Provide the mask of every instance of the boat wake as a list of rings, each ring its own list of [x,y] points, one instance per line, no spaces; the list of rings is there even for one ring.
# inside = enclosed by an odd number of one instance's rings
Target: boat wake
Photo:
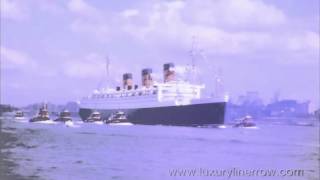
[[[235,128],[248,129],[259,129],[259,127],[255,126],[251,126],[253,127],[235,127]]]
[[[79,128],[80,126],[81,125],[77,125],[73,122],[71,121],[67,121],[64,123],[66,127]]]
[[[122,123],[108,123],[108,125],[113,126],[132,126],[133,124],[129,122],[124,122]]]
[[[28,123],[29,121],[25,118],[15,118],[14,121],[17,122],[24,123]]]
[[[58,123],[52,120],[46,120],[44,121],[37,121],[32,123],[45,124],[56,124]]]
[[[101,121],[96,121],[98,122],[93,122],[93,124],[99,125],[103,125],[105,123]]]

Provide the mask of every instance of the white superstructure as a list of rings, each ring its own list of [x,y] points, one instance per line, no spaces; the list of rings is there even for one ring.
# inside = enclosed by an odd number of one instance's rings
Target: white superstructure
[[[171,81],[173,82],[161,83],[155,83],[153,87],[148,88],[144,87],[137,89],[133,89],[129,90],[125,89],[120,90],[112,89],[104,89],[96,90],[89,96],[82,99],[81,103],[81,107],[86,108],[90,108],[95,109],[99,108],[108,109],[124,109],[147,108],[155,107],[174,106],[179,106],[200,103],[206,101],[220,101],[224,99],[212,98],[201,98],[201,90],[206,86],[202,85],[197,85],[191,84],[187,82],[181,81]]]
[[[202,98],[202,91],[205,87],[205,85],[193,84],[186,81],[176,80],[174,65],[173,63],[167,63],[163,65],[163,83],[160,83],[153,81],[152,72],[152,68],[146,68],[142,70],[142,80],[140,89],[139,87],[133,83],[133,77],[131,73],[127,73],[123,74],[123,87],[118,86],[116,89],[104,88],[95,91],[90,95],[82,99],[80,104],[80,108],[89,109],[103,109],[107,110],[126,109],[152,108],[155,107],[178,106],[183,106],[192,104],[196,104],[216,102],[226,102],[228,97]]]

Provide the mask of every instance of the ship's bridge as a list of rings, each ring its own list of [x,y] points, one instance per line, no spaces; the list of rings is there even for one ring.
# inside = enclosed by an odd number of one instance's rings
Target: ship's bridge
[[[204,85],[194,85],[187,82],[181,81],[173,81],[171,82],[156,84],[158,94],[157,98],[159,102],[168,101],[174,101],[176,105],[186,105],[191,103],[191,100],[196,99],[200,99],[201,95],[201,91],[204,87]]]

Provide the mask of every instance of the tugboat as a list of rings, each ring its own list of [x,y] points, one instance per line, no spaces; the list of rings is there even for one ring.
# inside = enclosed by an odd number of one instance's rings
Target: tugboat
[[[24,112],[19,110],[17,112],[16,110],[15,116],[14,116],[16,120],[21,120],[25,119],[24,114]]]
[[[71,114],[68,110],[65,109],[65,110],[61,112],[58,118],[53,121],[62,122],[72,121]]]
[[[47,104],[44,104],[39,110],[38,114],[34,117],[29,120],[31,122],[35,122],[48,121],[50,120],[48,111]]]
[[[255,128],[256,126],[256,125],[253,121],[252,123],[253,118],[249,115],[246,116],[240,120],[242,121],[234,125],[234,127],[240,127],[251,128]]]
[[[111,114],[107,121],[106,122],[107,124],[112,125],[133,125],[132,123],[128,121],[126,114],[122,111],[118,111],[116,112]]]
[[[102,124],[103,122],[102,118],[101,113],[97,111],[93,111],[91,114],[84,122],[91,122],[99,124]]]

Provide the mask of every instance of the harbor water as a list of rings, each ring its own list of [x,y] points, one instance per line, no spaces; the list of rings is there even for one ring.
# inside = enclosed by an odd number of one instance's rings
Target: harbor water
[[[28,179],[61,180],[106,180],[110,179],[119,180],[132,179],[145,180],[184,179],[304,179],[319,179],[319,126],[317,122],[309,124],[289,123],[283,120],[268,122],[258,122],[258,128],[234,128],[228,125],[222,128],[196,127],[154,126],[135,125],[131,126],[110,126],[103,124],[93,124],[77,122],[71,127],[64,124],[49,124],[18,122],[8,115],[1,118],[1,139],[4,133],[11,134],[17,140],[5,142],[12,145],[5,148],[1,147],[2,158],[15,164],[11,169],[12,177],[18,177]],[[208,173],[215,171],[229,171],[233,169],[246,171],[261,170],[303,170],[303,174],[296,176],[289,173],[279,175],[277,171],[275,176],[263,174],[240,175],[235,174],[227,175]],[[189,173],[192,169],[197,171],[194,173]]]

